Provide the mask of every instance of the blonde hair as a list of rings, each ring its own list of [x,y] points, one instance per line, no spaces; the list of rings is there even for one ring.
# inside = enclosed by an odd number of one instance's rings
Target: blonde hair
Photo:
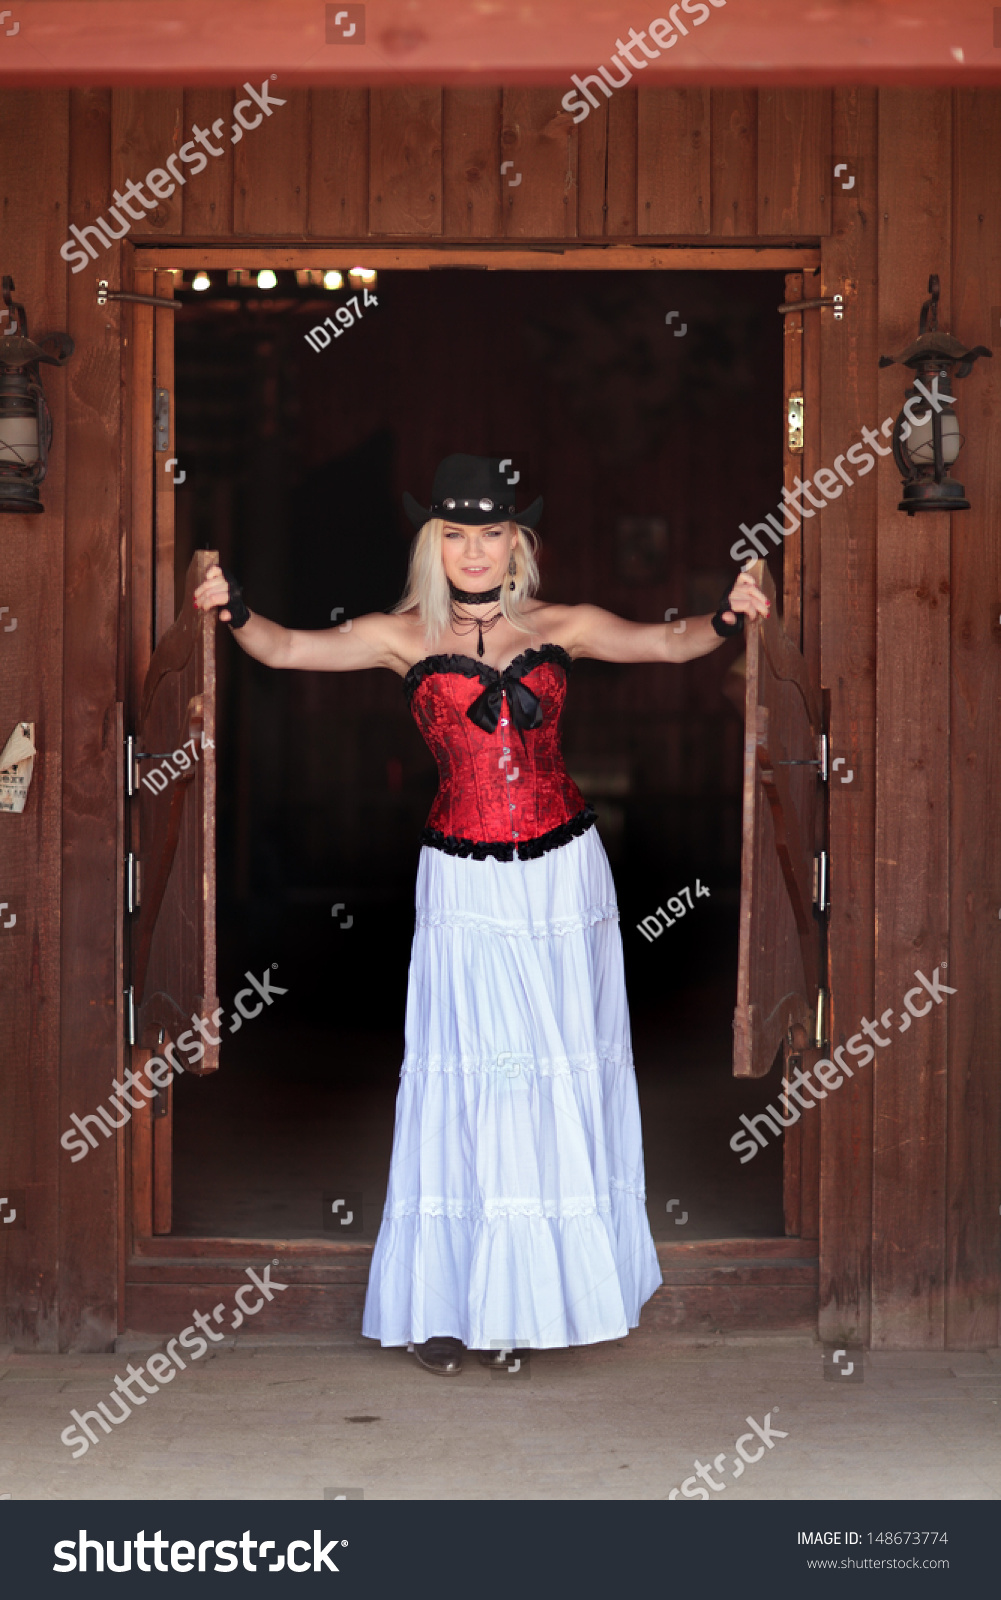
[[[433,516],[420,528],[411,550],[406,590],[392,614],[417,610],[429,642],[436,640],[449,628],[451,613],[451,600],[442,555],[444,519]],[[513,580],[506,575],[501,584],[499,603],[503,615],[518,630],[527,633],[532,632],[523,620],[525,601],[535,595],[540,584],[537,560],[538,538],[533,529],[515,522],[517,538],[512,551],[517,567]]]

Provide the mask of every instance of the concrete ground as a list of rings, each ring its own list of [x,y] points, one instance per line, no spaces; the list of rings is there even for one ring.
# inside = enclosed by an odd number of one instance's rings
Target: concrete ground
[[[123,1338],[116,1354],[47,1356],[0,1353],[0,1494],[18,1499],[323,1499],[342,1495],[372,1499],[662,1500],[677,1486],[699,1487],[695,1460],[707,1467],[718,1499],[993,1500],[1001,1499],[1001,1353],[867,1353],[862,1381],[823,1378],[821,1347],[806,1336],[734,1337],[680,1344],[641,1331],[618,1343],[532,1355],[517,1373],[492,1373],[470,1358],[461,1376],[444,1380],[425,1372],[402,1350],[382,1350],[359,1338],[281,1345],[261,1336],[231,1339],[183,1371],[76,1461],[59,1437],[72,1418],[108,1398],[115,1374],[142,1363],[155,1344],[150,1338]],[[746,1418],[770,1435],[765,1445]]]

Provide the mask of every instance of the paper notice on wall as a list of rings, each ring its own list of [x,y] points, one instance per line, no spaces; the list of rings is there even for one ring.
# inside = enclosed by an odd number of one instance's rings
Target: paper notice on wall
[[[35,754],[34,735],[34,724],[25,722],[17,724],[0,754],[0,812],[23,813],[31,778]]]

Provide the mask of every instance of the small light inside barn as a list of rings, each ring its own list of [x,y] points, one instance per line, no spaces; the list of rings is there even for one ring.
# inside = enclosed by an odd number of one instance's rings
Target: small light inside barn
[[[197,291],[204,291],[211,287],[211,280],[207,272],[203,270],[199,270],[195,275],[192,281],[191,288]]]
[[[277,274],[271,269],[261,269],[257,275],[257,285],[258,289],[269,290],[277,287]]]
[[[323,273],[322,281],[324,289],[331,290],[337,290],[343,287],[343,276],[339,270],[328,270]]]
[[[976,360],[982,356],[991,357],[992,351],[981,345],[968,349],[958,340],[938,329],[939,277],[933,274],[929,279],[929,298],[921,308],[918,339],[895,357],[880,357],[880,367],[901,363],[916,373],[914,384],[906,388],[904,405],[894,424],[892,443],[894,459],[903,480],[903,497],[897,508],[911,515],[918,511],[951,511],[971,508],[963,486],[948,475],[964,441],[952,403],[955,398],[949,391],[952,379],[968,376]]]
[[[2,294],[7,313],[4,333],[0,340],[0,513],[41,513],[44,509],[39,498],[37,485],[45,478],[52,435],[52,423],[39,377],[39,362],[62,366],[74,352],[74,342],[67,333],[47,333],[37,344],[29,339],[27,320],[23,306],[12,302],[14,279],[5,275],[2,280]],[[53,355],[42,348],[54,341],[58,350]]]
[[[377,281],[377,272],[373,269],[369,269],[359,266],[349,270],[348,277],[352,286],[356,288],[363,285],[374,286]]]

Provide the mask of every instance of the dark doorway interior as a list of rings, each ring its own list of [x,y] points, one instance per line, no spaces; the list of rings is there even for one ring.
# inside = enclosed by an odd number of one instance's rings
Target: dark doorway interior
[[[642,621],[713,609],[733,568],[728,546],[779,497],[782,276],[762,273],[514,272],[448,269],[380,274],[373,304],[320,353],[303,336],[356,291],[326,292],[283,273],[270,293],[219,278],[205,294],[181,288],[176,337],[177,453],[188,477],[177,493],[177,574],[197,546],[218,547],[256,609],[290,626],[321,627],[394,604],[402,589],[410,532],[399,499],[406,488],[425,504],[435,462],[454,449],[510,456],[522,503],[543,492],[543,595],[596,603]],[[288,992],[225,1044],[219,1073],[176,1083],[174,1232],[200,1236],[374,1238],[383,1204],[400,1055],[418,835],[435,789],[434,766],[408,715],[400,680],[388,672],[300,675],[271,672],[246,659],[222,629],[220,644],[219,983],[228,1004],[249,968]],[[727,1144],[742,1110],[751,1115],[775,1095],[775,1079],[736,1084],[729,1073],[739,879],[742,736],[738,640],[688,667],[576,665],[563,732],[569,766],[597,810],[618,886],[644,1125],[650,1217],[656,1238],[677,1240],[782,1234],[781,1152],[777,1144],[743,1167]],[[635,924],[687,885],[695,904],[651,944]],[[348,1231],[323,1206],[341,1194],[355,1201]]]

